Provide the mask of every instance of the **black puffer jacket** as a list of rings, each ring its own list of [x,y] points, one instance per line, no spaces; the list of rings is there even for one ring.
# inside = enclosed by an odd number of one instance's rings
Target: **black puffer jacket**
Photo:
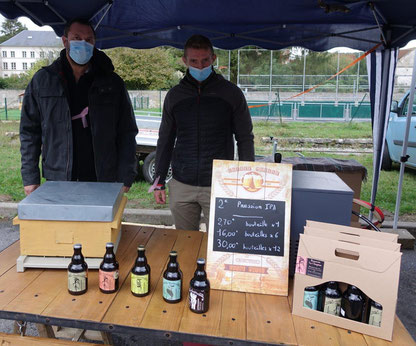
[[[165,99],[156,155],[156,177],[160,176],[159,183],[164,183],[170,162],[172,162],[173,177],[183,183],[196,186],[211,186],[211,180],[213,159],[234,160],[234,150],[233,133],[237,142],[239,161],[254,161],[254,148],[251,117],[243,94],[239,88],[214,72],[204,82],[199,83],[187,73],[180,83],[169,91]]]
[[[22,108],[20,130],[22,165],[21,171],[24,185],[40,184],[39,157],[42,153],[42,175],[49,180],[63,181],[70,180],[72,176],[73,146],[71,116],[67,98],[62,62],[66,58],[64,49],[60,57],[49,66],[42,69],[36,73],[26,89]],[[136,175],[136,146],[135,137],[138,132],[133,111],[129,97],[123,81],[115,72],[110,59],[102,52],[95,49],[91,63],[94,67],[94,80],[88,94],[90,123],[94,150],[95,166],[97,180],[101,182],[121,182],[130,187]]]

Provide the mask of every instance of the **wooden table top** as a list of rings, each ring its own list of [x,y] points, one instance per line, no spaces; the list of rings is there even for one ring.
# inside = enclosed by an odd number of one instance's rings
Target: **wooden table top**
[[[188,308],[187,294],[190,280],[195,270],[197,257],[206,257],[207,240],[206,233],[147,227],[123,223],[121,240],[116,256],[120,266],[120,290],[114,294],[103,294],[98,289],[98,270],[89,270],[89,288],[86,294],[79,296],[72,296],[67,291],[67,270],[39,269],[27,269],[22,274],[16,271],[16,259],[20,255],[19,242],[15,243],[0,253],[0,318],[10,319],[62,326],[122,333],[141,334],[157,338],[214,344],[256,344],[260,343],[302,345],[416,345],[400,320],[396,316],[393,343],[292,315],[291,310],[292,296],[285,297],[215,290],[211,290],[210,309],[206,314],[194,314]],[[178,261],[183,272],[183,300],[176,304],[167,304],[162,297],[162,276],[171,250],[178,251]],[[146,244],[146,255],[151,268],[151,292],[148,296],[139,298],[132,295],[130,291],[130,270],[137,255],[137,244]]]

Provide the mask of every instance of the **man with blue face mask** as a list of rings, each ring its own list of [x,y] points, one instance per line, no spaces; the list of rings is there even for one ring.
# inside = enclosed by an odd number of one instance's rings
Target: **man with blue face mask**
[[[66,25],[62,39],[65,49],[61,50],[60,57],[49,66],[43,68],[36,73],[26,89],[22,109],[20,131],[22,163],[21,170],[25,192],[28,195],[40,185],[39,156],[42,155],[42,175],[48,180],[63,181],[120,182],[124,183],[124,191],[128,191],[136,175],[136,140],[137,128],[130,100],[123,81],[115,72],[111,60],[102,52],[95,48],[95,32],[90,23],[83,19],[74,19]]]
[[[243,94],[239,88],[215,72],[212,66],[216,58],[212,45],[208,38],[200,35],[193,35],[185,44],[183,60],[188,69],[185,76],[180,83],[169,91],[165,98],[156,154],[156,165],[155,180],[153,185],[155,201],[159,204],[166,204],[165,180],[171,162],[173,178],[169,182],[169,204],[176,228],[186,230],[199,230],[201,209],[208,227],[212,165],[214,159],[234,160],[234,136],[237,143],[239,161],[254,161],[254,148],[251,117]]]

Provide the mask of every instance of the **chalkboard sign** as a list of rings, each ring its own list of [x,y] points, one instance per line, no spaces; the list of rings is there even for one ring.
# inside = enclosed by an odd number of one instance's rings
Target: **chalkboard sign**
[[[243,253],[259,255],[278,256],[284,256],[285,205],[285,201],[260,200],[216,197],[215,202],[214,235],[213,251]]]

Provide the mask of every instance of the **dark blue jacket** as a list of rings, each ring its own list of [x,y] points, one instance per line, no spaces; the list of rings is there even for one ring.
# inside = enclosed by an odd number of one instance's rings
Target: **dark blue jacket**
[[[233,134],[237,143],[239,161],[254,161],[254,147],[251,118],[244,95],[238,87],[214,72],[204,82],[199,83],[187,73],[183,80],[169,91],[165,98],[161,125],[159,131],[156,155],[156,177],[160,176],[159,183],[164,183],[170,162],[172,163],[172,172],[175,179],[183,183],[196,186],[211,186],[211,180],[213,159],[234,160],[234,147]]]

